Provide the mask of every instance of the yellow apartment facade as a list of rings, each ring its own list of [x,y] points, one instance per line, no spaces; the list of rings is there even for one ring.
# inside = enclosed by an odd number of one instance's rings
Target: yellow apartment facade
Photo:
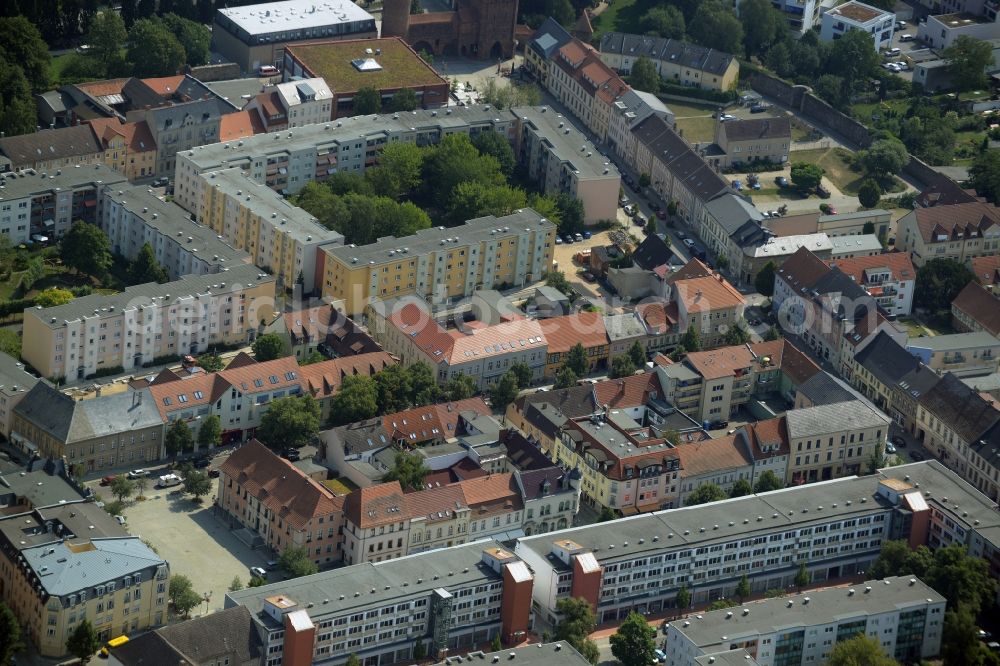
[[[541,279],[552,268],[556,225],[527,208],[499,218],[491,216],[471,220],[458,227],[434,227],[403,238],[385,237],[373,244],[361,247],[327,245],[322,248],[322,295],[324,300],[343,301],[346,313],[351,317],[363,313],[368,303],[413,294],[435,304],[442,304],[452,299],[470,296],[475,290],[524,285]]]

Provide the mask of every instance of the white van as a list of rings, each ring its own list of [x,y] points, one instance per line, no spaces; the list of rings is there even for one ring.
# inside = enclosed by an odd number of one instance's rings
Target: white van
[[[157,487],[162,488],[167,488],[179,485],[184,481],[177,475],[172,473],[158,477]]]
[[[277,67],[270,65],[262,65],[258,68],[258,72],[260,76],[265,77],[275,76],[280,73]]]

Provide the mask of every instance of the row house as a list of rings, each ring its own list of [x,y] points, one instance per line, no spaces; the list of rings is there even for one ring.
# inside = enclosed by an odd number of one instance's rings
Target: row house
[[[981,284],[970,282],[953,300],[951,306],[952,319],[955,329],[961,331],[984,332],[994,336],[1000,336],[1000,295],[991,291]]]
[[[622,75],[628,75],[637,60],[642,57],[648,58],[660,76],[671,84],[715,91],[727,91],[735,88],[739,75],[739,64],[737,58],[728,53],[676,39],[616,32],[609,32],[602,35],[599,48],[601,60]]]
[[[95,118],[87,121],[104,151],[104,164],[122,174],[131,182],[151,177],[155,174],[157,152],[154,136],[145,120],[123,122],[117,117],[110,118]]]
[[[629,89],[613,70],[602,62],[598,54],[588,45],[574,38],[556,51],[553,64],[548,68],[547,89],[594,134],[602,141],[606,139],[611,107],[615,100]]]
[[[974,257],[997,255],[1000,251],[1000,213],[994,205],[976,201],[948,205],[940,204],[930,207],[919,207],[903,216],[898,222],[896,249],[910,253],[916,266],[921,267],[929,260],[937,258],[951,259],[968,265]]]

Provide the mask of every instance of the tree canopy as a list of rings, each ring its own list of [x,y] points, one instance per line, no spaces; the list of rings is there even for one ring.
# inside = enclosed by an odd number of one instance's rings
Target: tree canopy
[[[976,278],[968,266],[952,259],[942,258],[933,258],[918,269],[914,294],[914,304],[934,312],[950,309],[951,303],[961,290],[971,281]]]
[[[656,630],[650,626],[644,616],[633,611],[627,617],[619,626],[616,632],[609,637],[612,654],[622,666],[648,666],[656,661],[655,651],[656,647]]]
[[[315,574],[318,572],[318,567],[314,561],[310,558],[308,549],[303,546],[289,546],[280,554],[277,565],[291,577],[297,577]]]
[[[192,469],[187,472],[184,477],[184,488],[185,492],[194,496],[196,500],[200,500],[201,497],[211,492],[212,484],[211,480],[206,473],[196,469]]]
[[[272,448],[300,448],[310,443],[318,435],[320,424],[320,405],[310,394],[298,396],[289,396],[273,400],[268,407],[256,432],[257,438]]]
[[[4,37],[0,49],[0,60],[5,61],[21,70],[25,79],[29,82],[32,92],[45,92],[50,86],[50,68],[51,58],[48,47],[36,25],[23,16],[0,17],[0,32]]]
[[[828,666],[898,666],[898,662],[884,652],[881,645],[877,639],[863,632],[853,637],[834,644],[827,661]]]
[[[784,487],[783,481],[771,470],[767,470],[760,476],[754,486],[753,493],[762,493],[780,489]]]
[[[862,183],[858,191],[858,198],[861,205],[866,208],[874,208],[878,203],[881,197],[882,190],[874,178],[866,178]]]
[[[646,34],[675,39],[684,39],[686,30],[686,22],[683,12],[678,8],[672,5],[654,6],[645,13],[641,20],[641,27]]]
[[[335,394],[331,402],[331,425],[342,425],[373,417],[378,411],[378,393],[375,380],[365,375],[349,375],[343,378],[339,391]]]
[[[763,56],[769,47],[784,37],[787,32],[787,22],[782,12],[774,8],[769,0],[746,0],[739,5],[739,16],[743,29],[744,45],[747,56]]]
[[[398,481],[404,490],[422,490],[424,480],[431,471],[423,462],[423,458],[418,454],[399,451],[395,454],[393,467],[383,476],[382,482]]]
[[[155,256],[152,246],[147,241],[142,246],[134,259],[128,265],[128,280],[130,285],[135,285],[153,282],[164,283],[169,279],[166,270],[160,265]]]
[[[589,369],[589,365],[585,349],[582,344],[578,342],[569,349],[563,364],[570,369],[578,377],[586,374]]]
[[[773,295],[774,291],[776,271],[776,264],[772,261],[768,261],[760,270],[754,280],[754,285],[757,292],[765,296],[769,297]]]
[[[19,652],[26,647],[22,639],[20,624],[17,618],[11,609],[4,603],[0,602],[0,664],[11,664],[11,659],[15,653]]]
[[[791,164],[790,176],[792,183],[797,187],[804,190],[815,190],[821,183],[821,179],[825,172],[823,168],[815,164],[804,162],[799,162]]]
[[[202,596],[194,590],[192,582],[187,576],[180,574],[175,574],[170,577],[168,592],[169,599],[177,614],[186,617],[193,608],[203,601]]]
[[[632,87],[638,90],[656,94],[660,88],[660,76],[652,62],[647,56],[641,55],[632,66],[630,75],[627,81]],[[678,12],[673,6],[668,8],[653,10],[651,11],[663,11],[672,10]],[[683,16],[681,20],[683,23]]]
[[[735,55],[741,55],[743,51],[744,28],[740,21],[733,12],[731,8],[718,0],[707,0],[700,3],[688,28],[689,32],[693,39],[703,46],[720,50]]]
[[[860,151],[857,155],[857,162],[869,177],[881,180],[892,174],[900,173],[910,160],[905,144],[893,138],[876,140],[867,149]]]
[[[101,643],[93,626],[89,620],[85,619],[79,623],[68,637],[66,643],[66,647],[67,651],[83,663],[86,663],[97,651],[100,647]]]
[[[186,57],[185,48],[179,40],[162,21],[156,18],[147,18],[136,21],[129,30],[127,46],[127,57],[134,75],[142,78],[175,75],[185,63]]]
[[[574,371],[567,365],[562,365],[557,371],[554,380],[553,388],[558,389],[567,388],[575,385],[578,381],[578,377]]]
[[[965,35],[961,35],[947,48],[941,54],[944,60],[948,62],[948,70],[950,78],[956,88],[961,92],[978,89],[985,87],[987,79],[985,72],[987,67],[993,62],[992,45],[988,42]]]
[[[53,307],[71,302],[74,299],[73,294],[70,290],[57,287],[50,287],[40,292],[35,298],[35,304],[44,308]]]
[[[96,14],[91,23],[87,39],[92,51],[91,55],[105,66],[105,72],[121,60],[121,50],[124,46],[128,36],[125,23],[120,13],[110,9],[107,9]]]
[[[517,397],[518,391],[518,377],[513,371],[508,370],[493,387],[490,394],[492,404],[495,408],[503,410]]]
[[[629,355],[620,355],[614,358],[611,365],[611,370],[609,374],[609,378],[613,379],[632,376],[636,373],[636,368]]]
[[[415,110],[419,107],[419,101],[415,92],[410,88],[401,88],[393,94],[390,104],[390,110],[393,112],[407,112]]]
[[[734,483],[729,493],[729,497],[733,498],[745,496],[753,493],[754,492],[753,488],[748,480],[741,478]]]
[[[120,474],[115,476],[110,485],[110,490],[119,502],[122,502],[133,494],[135,490],[135,483],[124,474]]]
[[[218,415],[210,414],[201,419],[197,438],[199,447],[208,449],[218,447],[221,443],[221,436],[222,432],[221,425],[221,420]]]
[[[554,632],[553,639],[566,641],[576,649],[582,656],[593,664],[597,664],[599,657],[599,651],[596,645],[588,637],[594,630],[596,626],[596,620],[589,601],[583,598],[564,598],[558,600],[556,609],[561,618]]]
[[[729,497],[722,488],[713,483],[702,483],[689,495],[685,501],[685,506],[691,506],[718,501]]]
[[[355,94],[353,100],[353,115],[367,115],[380,113],[381,107],[381,92],[370,86],[363,86]]]
[[[994,204],[1000,204],[1000,150],[987,150],[976,157],[969,169],[969,184],[978,194]]]
[[[254,356],[258,362],[262,362],[269,361],[288,356],[290,352],[290,344],[281,336],[274,333],[267,333],[256,338],[251,346]]]
[[[193,448],[194,439],[190,429],[186,421],[182,419],[175,419],[167,430],[164,443],[167,453],[172,456],[175,456],[182,452]]]
[[[60,255],[64,263],[79,272],[100,278],[106,274],[112,263],[109,240],[105,233],[97,226],[81,221],[75,221],[60,243]]]

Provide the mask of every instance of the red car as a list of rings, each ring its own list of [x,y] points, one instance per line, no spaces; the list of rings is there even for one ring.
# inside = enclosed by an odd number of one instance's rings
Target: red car
[[[109,486],[115,479],[117,475],[110,475],[102,478],[100,482],[100,486]]]

